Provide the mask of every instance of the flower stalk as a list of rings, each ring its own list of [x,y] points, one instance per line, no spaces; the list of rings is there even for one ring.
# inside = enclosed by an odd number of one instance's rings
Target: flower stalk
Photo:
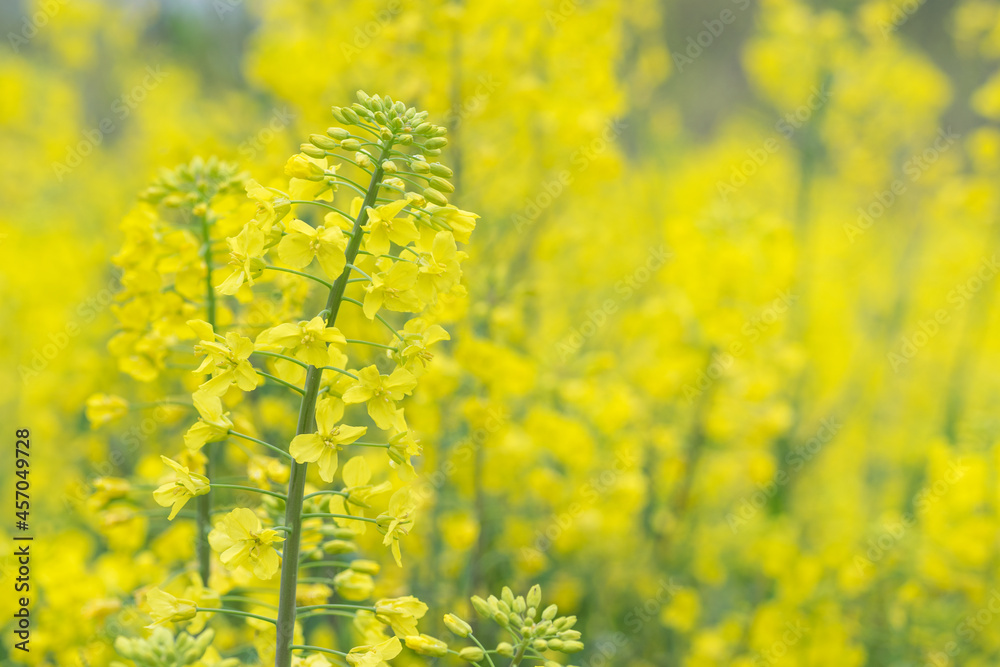
[[[309,464],[292,461],[289,480],[284,524],[290,529],[285,542],[280,580],[278,612],[276,626],[276,646],[275,667],[290,667],[292,659],[293,640],[296,611],[296,599],[304,490]],[[359,252],[364,234],[362,228],[367,222],[369,208],[375,203],[383,176],[383,168],[378,166],[372,175],[361,209],[354,222],[350,241],[345,251],[346,265],[330,290],[325,310],[327,327],[334,326],[346,289],[353,265]],[[308,434],[315,430],[315,416],[316,404],[324,369],[311,365],[307,370],[304,393],[300,406],[296,435]],[[382,154],[378,162],[380,166],[391,149],[392,142],[390,138],[382,148]]]

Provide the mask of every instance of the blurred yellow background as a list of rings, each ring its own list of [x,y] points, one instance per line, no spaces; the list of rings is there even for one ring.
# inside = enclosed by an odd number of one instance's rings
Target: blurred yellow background
[[[993,665],[1000,656],[1000,445],[997,296],[1000,195],[1000,2],[984,1],[639,0],[272,2],[264,0],[149,1],[37,0],[0,6],[0,313],[0,415],[12,448],[14,428],[32,429],[36,602],[31,655],[12,655],[10,629],[4,631],[0,663],[92,667],[116,660],[110,640],[143,624],[116,601],[161,578],[172,561],[190,557],[192,529],[143,521],[117,527],[88,504],[98,476],[131,476],[156,482],[160,454],[176,450],[177,428],[92,430],[83,417],[86,397],[124,385],[105,347],[116,326],[111,307],[121,286],[109,258],[121,244],[120,221],[158,170],[211,154],[237,163],[262,182],[274,178],[304,138],[331,125],[330,106],[351,103],[358,88],[420,106],[452,131],[445,157],[456,170],[456,205],[482,215],[464,268],[470,296],[454,315],[451,343],[437,356],[409,413],[426,446],[418,467],[430,497],[407,544],[411,565],[384,575],[383,589],[468,613],[467,596],[538,582],[560,607],[577,615],[588,647],[573,663],[640,667],[730,665]],[[12,518],[0,524],[0,612],[8,619],[14,608]],[[221,653],[235,655],[241,640],[233,630],[216,640]],[[11,496],[14,478],[3,462],[3,497]]]

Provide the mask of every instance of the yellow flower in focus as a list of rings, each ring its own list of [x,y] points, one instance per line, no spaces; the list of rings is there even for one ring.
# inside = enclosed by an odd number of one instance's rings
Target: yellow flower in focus
[[[260,274],[264,267],[263,257],[265,250],[266,238],[264,232],[252,223],[247,223],[235,237],[227,238],[227,243],[230,249],[230,264],[233,272],[215,289],[222,294],[229,295],[234,295],[245,282],[252,286],[254,282],[254,277]]]
[[[176,476],[174,481],[165,483],[153,492],[154,500],[161,506],[165,507],[172,506],[167,520],[172,520],[186,503],[194,497],[207,494],[210,490],[208,478],[202,475],[193,473],[187,468],[165,456],[161,456],[162,461],[175,471]]]
[[[191,320],[186,323],[198,335],[199,341],[194,347],[195,353],[205,355],[205,359],[194,373],[199,374],[210,372],[213,377],[199,387],[199,391],[212,395],[221,397],[234,384],[244,391],[251,391],[258,385],[261,379],[250,363],[249,358],[254,350],[254,345],[250,339],[232,332],[227,333],[223,342],[218,341],[211,324],[200,320]]]
[[[371,646],[362,646],[351,649],[346,658],[348,663],[353,667],[386,667],[386,661],[395,658],[402,650],[402,645],[397,637],[393,637],[378,644]]]
[[[262,528],[260,520],[251,509],[238,508],[228,513],[208,536],[211,547],[220,554],[220,558],[225,566],[231,570],[247,565],[251,566],[255,576],[263,580],[270,579],[277,571],[279,564],[279,557],[273,544],[282,542],[284,538],[275,530]]]
[[[367,232],[365,247],[368,251],[376,255],[386,254],[389,250],[391,241],[403,247],[418,239],[420,235],[412,219],[408,216],[395,218],[410,201],[402,199],[385,205],[374,207],[368,209],[368,221],[363,229]]]
[[[127,414],[130,405],[123,397],[101,394],[95,394],[87,399],[85,413],[92,430],[121,418]]]
[[[371,282],[365,286],[366,293],[363,303],[363,309],[365,316],[372,320],[382,306],[390,310],[405,312],[414,312],[420,309],[421,302],[414,290],[418,273],[418,268],[416,264],[405,261],[398,261],[394,263],[388,262],[392,265],[388,269],[374,273]]]
[[[292,356],[306,363],[320,367],[327,365],[329,357],[327,344],[332,343],[340,345],[346,344],[346,339],[336,327],[327,327],[324,319],[318,316],[309,321],[301,321],[297,324],[283,323],[261,332],[256,339],[257,348],[263,350],[284,349]]]
[[[287,197],[261,185],[253,179],[248,179],[245,188],[248,197],[257,203],[258,207],[255,219],[262,231],[266,234],[270,232],[274,223],[282,219],[290,210],[290,203]]]
[[[456,239],[462,243],[468,243],[472,232],[475,228],[477,219],[481,216],[459,209],[452,205],[440,206],[433,204],[429,204],[424,208],[430,214],[434,223],[443,225],[452,231]]]
[[[223,409],[221,398],[199,391],[193,394],[193,403],[201,418],[184,435],[184,442],[186,447],[193,450],[199,449],[209,442],[216,442],[225,438],[234,425]]]
[[[337,278],[342,272],[346,264],[344,253],[347,245],[347,237],[340,228],[320,226],[315,228],[299,219],[293,219],[288,224],[288,232],[277,245],[277,252],[280,259],[294,269],[301,269],[307,266],[316,258],[326,276],[332,279]]]
[[[405,637],[418,634],[417,621],[425,615],[428,609],[427,605],[412,595],[398,598],[378,600],[375,605],[376,618],[384,623],[389,624],[397,635]]]
[[[450,335],[444,328],[436,324],[428,324],[423,318],[414,318],[407,321],[402,330],[397,332],[399,337],[393,357],[397,364],[414,374],[422,373],[434,355],[429,350],[430,346],[443,340],[450,340]]]
[[[386,512],[377,517],[377,528],[384,534],[383,546],[391,546],[391,550],[397,565],[401,567],[401,556],[399,544],[399,538],[407,534],[412,527],[413,521],[412,517],[419,504],[418,499],[414,496],[409,487],[405,487],[396,491],[391,498]]]
[[[416,387],[417,381],[413,374],[399,367],[390,375],[381,375],[375,365],[371,365],[358,372],[358,381],[342,394],[344,403],[349,404],[366,403],[368,413],[380,429],[394,428],[405,432],[406,428],[402,410],[396,408],[396,401],[401,400]]]
[[[151,628],[159,626],[169,622],[176,622],[189,620],[195,617],[197,611],[195,602],[191,600],[179,599],[158,588],[153,588],[146,593],[146,604],[149,608],[154,622],[146,627]]]
[[[367,428],[344,425],[338,423],[343,411],[341,403],[333,399],[323,399],[316,408],[317,433],[296,435],[290,443],[289,452],[299,464],[317,462],[321,478],[328,483],[332,482],[338,467],[338,453],[344,444],[349,444],[367,432]]]

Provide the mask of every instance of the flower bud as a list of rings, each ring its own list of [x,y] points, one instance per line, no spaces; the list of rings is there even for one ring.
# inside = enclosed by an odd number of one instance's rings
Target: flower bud
[[[376,561],[361,559],[355,559],[350,564],[350,569],[359,572],[371,575],[379,575],[381,565]]]
[[[416,173],[425,174],[430,172],[430,167],[425,161],[421,160],[414,160],[410,165],[412,170]]]
[[[345,150],[352,151],[356,151],[360,150],[361,146],[360,142],[354,138],[349,138],[342,141],[340,145]]]
[[[574,640],[563,642],[563,646],[560,650],[564,653],[570,654],[579,652],[584,649],[584,645],[582,642]]]
[[[404,637],[407,647],[419,654],[437,657],[441,657],[448,654],[448,647],[444,642],[426,634],[421,634]]]
[[[391,160],[387,160],[382,162],[382,168],[385,173],[389,174],[393,174],[397,173],[398,169],[395,163]]]
[[[402,134],[397,139],[398,143],[405,146],[411,145],[413,142],[413,136],[410,134]]]
[[[445,193],[451,193],[455,191],[454,186],[448,181],[439,177],[433,176],[429,179],[430,186],[431,185],[438,190]]]
[[[514,647],[510,643],[506,642],[502,642],[497,645],[496,650],[499,655],[506,657],[514,657]]]
[[[333,540],[322,544],[322,550],[328,554],[339,554],[350,553],[356,550],[357,546],[352,542],[344,540]]]
[[[429,131],[433,129],[433,125],[429,123],[422,123],[414,128],[414,134],[421,135],[428,135]]]
[[[342,123],[347,123],[348,121],[346,116],[343,112],[343,108],[335,106],[332,109],[332,114],[336,120]]]
[[[563,651],[564,642],[557,638],[552,638],[547,641],[548,647],[556,651]]]
[[[542,618],[545,620],[551,620],[555,617],[558,612],[558,608],[556,604],[552,604],[547,607],[542,613]]]
[[[532,586],[528,593],[526,602],[529,607],[539,608],[541,601],[541,590],[540,586],[536,584],[537,585]]]
[[[357,124],[361,121],[357,114],[351,107],[345,107],[340,109],[342,117],[337,119],[341,121],[346,123],[353,124]]]
[[[312,181],[320,181],[324,179],[325,175],[324,169],[310,160],[304,154],[295,154],[286,162],[285,169],[285,174],[294,178]]]
[[[317,134],[310,134],[309,139],[312,144],[320,148],[328,150],[335,149],[338,145],[337,141],[325,135]]]
[[[484,659],[485,655],[484,651],[481,648],[473,646],[474,647],[468,647],[461,649],[458,653],[460,659],[475,663]]]
[[[327,129],[327,135],[332,138],[338,141],[341,141],[350,137],[350,133],[346,129],[339,127],[331,127]]]
[[[326,156],[326,151],[310,143],[304,143],[300,145],[300,152],[310,157],[317,158],[322,158]]]
[[[441,206],[446,206],[449,202],[442,193],[432,188],[428,187],[423,190],[423,196],[429,201]]]
[[[468,637],[472,632],[471,626],[466,622],[460,618],[452,614],[446,614],[443,619],[445,626],[455,635],[462,638]]]
[[[485,600],[478,596],[472,596],[471,601],[473,606],[478,615],[482,618],[491,618],[493,614],[493,610],[490,604]]]
[[[507,628],[510,624],[509,616],[499,611],[494,613],[492,617],[495,623],[504,628]]]
[[[424,148],[432,150],[444,148],[448,144],[448,140],[443,137],[433,137],[424,142]]]
[[[361,166],[367,168],[371,168],[373,164],[371,157],[367,152],[363,151],[358,151],[355,155],[355,161]]]
[[[381,111],[376,111],[374,114],[375,121],[380,125],[388,125],[388,119],[385,114]]]
[[[548,642],[543,639],[536,639],[531,644],[534,649],[538,651],[545,651],[548,647]]]

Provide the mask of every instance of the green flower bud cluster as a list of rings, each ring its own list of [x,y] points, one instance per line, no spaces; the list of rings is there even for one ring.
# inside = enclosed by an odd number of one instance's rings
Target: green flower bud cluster
[[[543,652],[552,651],[568,654],[579,653],[585,646],[580,640],[582,634],[573,628],[577,620],[575,616],[559,616],[557,606],[552,604],[542,609],[541,588],[535,584],[525,596],[515,596],[509,587],[503,588],[500,598],[491,595],[487,600],[475,595],[471,599],[472,605],[479,617],[492,621],[508,632],[516,641],[512,643],[508,641],[499,642],[493,651],[486,651],[481,642],[475,638],[471,625],[454,614],[446,614],[443,619],[446,627],[455,636],[463,639],[470,638],[476,645],[455,650],[459,658],[478,665],[490,652],[513,660],[512,664],[520,664],[521,660],[528,658],[543,661],[546,667],[559,667],[559,663],[547,659]],[[440,652],[443,642],[425,635],[406,639],[407,646],[419,653],[426,655],[445,655]]]
[[[377,163],[386,175],[416,176],[427,183],[412,193],[425,203],[429,202],[438,206],[448,206],[447,194],[455,192],[454,186],[448,179],[454,175],[450,168],[437,162],[430,163],[427,158],[439,155],[448,142],[446,128],[427,122],[428,113],[406,105],[387,96],[369,95],[363,91],[358,91],[358,102],[348,107],[333,107],[332,112],[335,118],[344,125],[358,127],[359,135],[343,127],[330,127],[325,134],[310,134],[309,142],[301,145],[300,152],[314,158],[338,154],[330,152],[339,149],[354,153],[353,162],[365,168],[376,167],[376,157],[369,148],[393,145],[413,147],[413,155],[394,150],[391,158]],[[373,143],[365,134],[375,135],[380,144]]]
[[[244,184],[248,177],[246,173],[240,171],[238,165],[211,157],[206,160],[196,156],[190,163],[168,170],[163,168],[157,177],[147,189],[140,193],[140,199],[147,202],[174,208],[193,206],[196,214],[203,214],[197,207],[203,207],[214,197],[221,194],[238,194],[243,192]]]
[[[154,629],[149,638],[119,636],[113,645],[120,656],[133,662],[137,667],[185,667],[196,663],[201,660],[214,638],[214,630],[207,629],[196,637],[182,631],[177,637],[164,627],[159,627]],[[215,663],[217,667],[236,667],[239,663],[238,659],[232,658]]]

